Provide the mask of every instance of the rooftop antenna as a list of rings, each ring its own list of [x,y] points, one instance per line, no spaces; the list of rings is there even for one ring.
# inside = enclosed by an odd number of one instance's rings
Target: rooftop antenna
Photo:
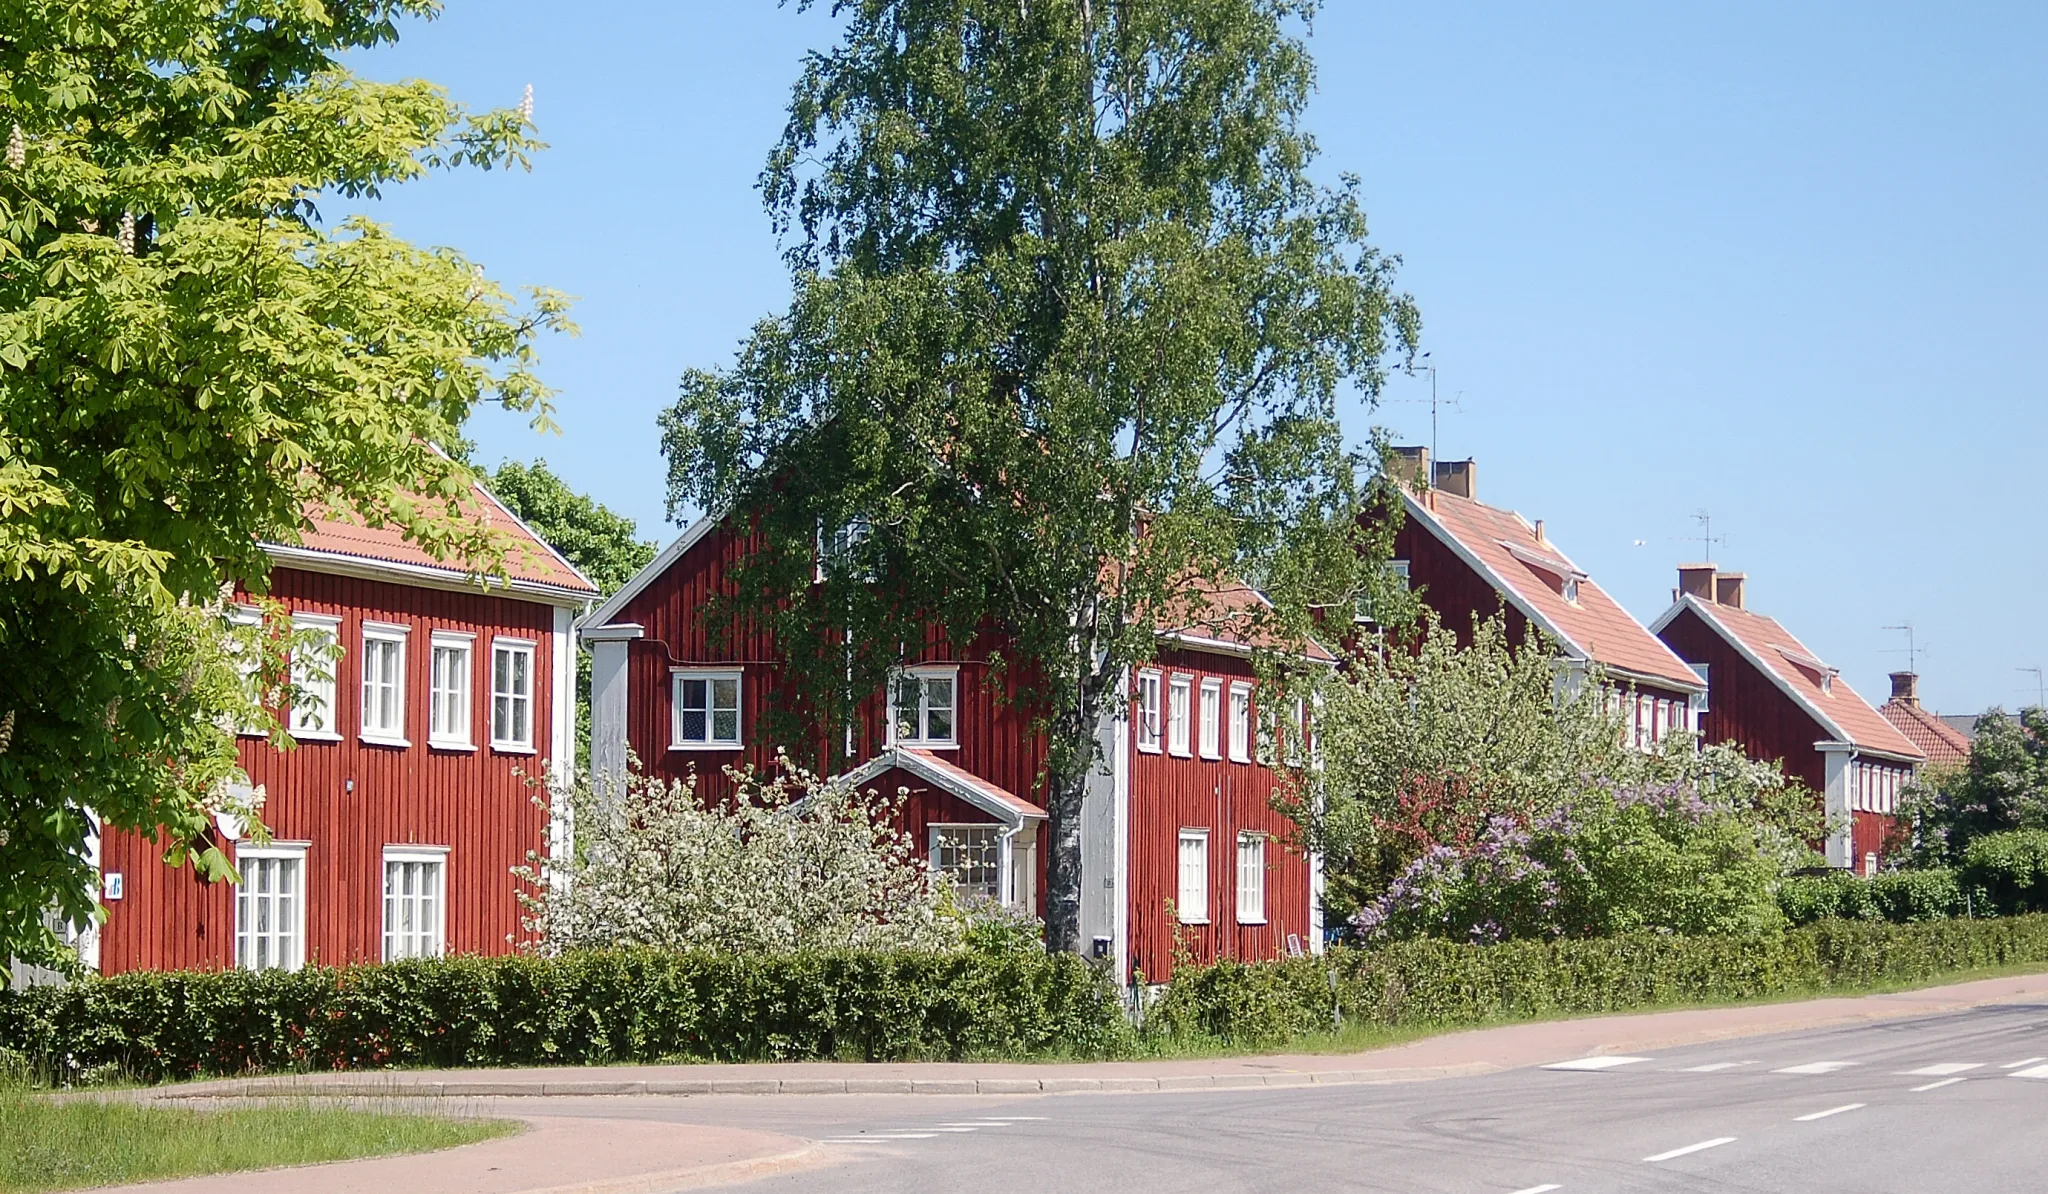
[[[1725,545],[1727,536],[1714,536],[1711,532],[1711,515],[1707,510],[1701,509],[1691,516],[1701,527],[1701,531],[1698,535],[1682,537],[1686,541],[1694,541],[1702,543],[1705,562],[1711,564],[1713,560],[1713,546],[1717,543]]]
[[[1888,631],[1899,631],[1905,633],[1907,645],[1902,652],[1908,655],[1907,671],[1917,675],[1917,656],[1919,650],[1916,643],[1915,627],[1908,621],[1900,624],[1881,627]],[[1900,649],[1893,648],[1886,653],[1899,653]]]
[[[2044,681],[2044,669],[2038,665],[2029,667],[2019,667],[2014,670],[2022,672],[2032,674],[2036,680],[2037,690],[2037,707],[2048,708],[2048,681]]]
[[[1425,352],[1406,366],[1406,372],[1412,377],[1419,371],[1427,371],[1431,384],[1429,403],[1431,407],[1430,472],[1434,473],[1434,462],[1439,459],[1439,414],[1441,409],[1461,410],[1459,403],[1463,392],[1447,401],[1439,399],[1437,368],[1431,360],[1430,352]],[[1424,479],[1434,488],[1433,475]]]

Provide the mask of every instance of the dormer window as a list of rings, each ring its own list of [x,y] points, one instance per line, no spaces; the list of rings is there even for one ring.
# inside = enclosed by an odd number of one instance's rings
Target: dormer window
[[[1580,585],[1587,575],[1564,559],[1509,540],[1496,540],[1498,544],[1515,558],[1536,573],[1568,602],[1577,603]]]
[[[951,747],[956,745],[955,722],[957,705],[958,667],[925,667],[910,669],[899,675],[891,688],[892,704],[890,727],[893,744],[918,747]]]
[[[1568,575],[1560,578],[1559,591],[1568,602],[1577,603],[1579,595],[1579,581],[1577,577]]]

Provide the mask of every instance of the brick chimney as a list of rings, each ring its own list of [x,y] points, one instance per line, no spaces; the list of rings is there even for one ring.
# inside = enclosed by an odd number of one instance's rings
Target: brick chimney
[[[1919,708],[1919,701],[1917,695],[1917,673],[1910,671],[1898,671],[1890,673],[1892,700],[1911,707]]]
[[[1435,463],[1433,474],[1435,487],[1444,491],[1466,499],[1476,500],[1476,465],[1472,459],[1461,461],[1443,461]]]
[[[1743,573],[1716,573],[1714,577],[1715,591],[1714,596],[1716,603],[1738,609],[1744,609],[1744,583],[1747,576]]]
[[[1427,489],[1430,475],[1430,465],[1428,448],[1423,446],[1393,446],[1390,451],[1386,466],[1391,476],[1414,489]]]
[[[1715,601],[1714,586],[1715,568],[1711,563],[1703,564],[1682,564],[1678,566],[1678,595],[1690,595],[1708,603]]]

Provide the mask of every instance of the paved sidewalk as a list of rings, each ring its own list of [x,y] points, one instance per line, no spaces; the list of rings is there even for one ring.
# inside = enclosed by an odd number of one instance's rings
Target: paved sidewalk
[[[1453,1033],[1363,1053],[1053,1064],[975,1063],[860,1064],[823,1062],[726,1065],[681,1065],[333,1073],[198,1082],[156,1089],[148,1097],[170,1099],[240,1096],[465,1098],[488,1096],[902,1094],[1027,1094],[1103,1091],[1145,1091],[1403,1081],[1486,1073],[1596,1054],[1634,1052],[1711,1041],[1954,1011],[1995,1003],[2048,997],[2048,973],[1980,981],[1884,995],[1726,1008],[1644,1013],[1525,1024]]]

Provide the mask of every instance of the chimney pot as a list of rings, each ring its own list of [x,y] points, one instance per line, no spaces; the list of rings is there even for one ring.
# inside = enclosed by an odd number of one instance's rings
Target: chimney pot
[[[1716,573],[1714,579],[1715,587],[1714,596],[1717,603],[1737,609],[1744,609],[1744,584],[1747,574],[1737,573]]]
[[[1470,500],[1476,500],[1476,466],[1472,459],[1461,461],[1446,461],[1436,462],[1433,467],[1434,487]]]
[[[1897,671],[1890,673],[1893,700],[1915,708],[1919,706],[1917,694],[1917,673],[1910,671]]]
[[[1674,593],[1674,602],[1681,593],[1709,602],[1715,601],[1714,583],[1715,571],[1713,564],[1681,564],[1678,568],[1679,587]]]
[[[1537,518],[1534,522],[1534,533],[1535,537],[1539,543],[1543,543],[1547,542],[1545,531],[1544,520]]]

